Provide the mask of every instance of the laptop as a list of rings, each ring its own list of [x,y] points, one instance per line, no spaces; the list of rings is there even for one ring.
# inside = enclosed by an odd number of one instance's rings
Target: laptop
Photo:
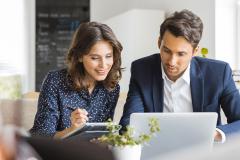
[[[154,117],[158,119],[160,127],[160,131],[151,139],[149,143],[143,146],[141,156],[141,160],[149,159],[155,156],[159,156],[184,149],[193,147],[198,146],[201,151],[202,152],[206,151],[207,152],[211,151],[213,144],[214,140],[214,136],[217,120],[217,113],[213,112],[191,112],[189,113],[135,113],[131,114],[130,119],[130,127],[134,127],[134,136],[138,136],[139,133],[149,133],[149,129],[148,124],[149,119]]]

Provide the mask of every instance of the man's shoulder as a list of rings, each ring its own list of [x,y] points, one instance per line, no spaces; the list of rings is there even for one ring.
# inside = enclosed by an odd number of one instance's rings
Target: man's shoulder
[[[131,66],[131,70],[132,76],[134,73],[134,76],[141,76],[138,78],[145,77],[151,77],[154,73],[158,73],[158,75],[160,71],[161,73],[161,65],[160,54],[158,53],[159,54],[155,54],[148,56],[144,57],[134,61]]]
[[[200,66],[211,67],[226,67],[224,66],[228,65],[228,63],[220,60],[210,59],[208,58],[204,58],[196,56],[195,58],[194,56],[192,60],[195,65],[196,63]]]
[[[149,56],[143,57],[132,62],[133,65],[142,65],[147,64],[145,65],[152,64],[155,62],[160,62],[160,54],[158,53],[150,55]]]
[[[211,59],[199,57],[194,57],[192,60],[191,65],[191,69],[192,73],[200,73],[208,76],[213,77],[217,76],[218,77],[225,74],[226,72],[230,73],[229,72],[231,69],[227,62],[222,61],[218,60]]]

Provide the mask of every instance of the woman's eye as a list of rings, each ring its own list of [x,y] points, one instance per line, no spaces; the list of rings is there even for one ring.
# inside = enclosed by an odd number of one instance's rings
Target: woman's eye
[[[107,55],[106,58],[112,58],[112,55]]]
[[[92,60],[96,60],[100,58],[97,57],[91,57]]]

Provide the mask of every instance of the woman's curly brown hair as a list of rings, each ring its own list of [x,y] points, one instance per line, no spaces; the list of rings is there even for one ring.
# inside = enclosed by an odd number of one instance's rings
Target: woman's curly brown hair
[[[115,89],[114,88],[121,78],[122,77],[121,58],[122,45],[121,44],[117,39],[113,32],[111,28],[105,24],[103,24],[96,22],[88,22],[80,24],[79,28],[76,30],[71,44],[69,50],[67,54],[66,61],[68,69],[68,75],[70,76],[72,83],[72,87],[76,90],[86,89],[89,87],[89,83],[86,76],[85,71],[85,69],[82,63],[78,60],[84,56],[82,55],[87,55],[92,47],[99,41],[106,41],[110,43],[113,48],[113,65],[107,76],[105,80],[102,81],[103,85],[109,90]]]

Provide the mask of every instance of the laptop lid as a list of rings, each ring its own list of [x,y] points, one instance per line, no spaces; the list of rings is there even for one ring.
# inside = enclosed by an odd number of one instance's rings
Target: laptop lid
[[[158,119],[160,127],[160,132],[156,134],[156,136],[152,138],[148,144],[143,146],[142,151],[141,159],[147,159],[152,157],[161,155],[166,154],[170,152],[177,151],[181,149],[185,149],[196,145],[201,146],[201,151],[210,151],[212,147],[214,139],[214,135],[217,121],[217,113],[211,112],[203,112],[199,113],[193,112],[188,113],[135,113],[131,114],[130,119],[130,126],[134,128],[136,137],[140,133],[149,133],[148,122],[150,118],[154,117]]]

